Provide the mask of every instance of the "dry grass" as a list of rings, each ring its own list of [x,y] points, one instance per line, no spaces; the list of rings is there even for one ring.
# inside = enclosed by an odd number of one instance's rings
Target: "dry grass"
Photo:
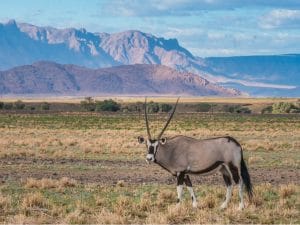
[[[0,195],[0,212],[3,212],[8,211],[11,205],[11,200],[10,196],[5,196],[1,194]]]
[[[199,204],[198,208],[192,208],[191,201],[188,193],[185,193],[184,199],[180,205],[176,205],[176,189],[172,186],[164,186],[159,189],[151,186],[137,186],[129,185],[125,187],[104,187],[100,188],[96,186],[79,186],[77,191],[71,187],[67,187],[63,193],[55,189],[42,190],[23,187],[24,193],[14,197],[21,203],[13,206],[11,200],[4,197],[2,201],[5,209],[2,213],[6,217],[0,217],[2,222],[21,223],[60,223],[83,224],[91,223],[112,224],[139,223],[156,224],[210,223],[299,223],[300,219],[298,214],[297,201],[299,198],[299,186],[295,185],[282,185],[275,187],[268,183],[255,186],[255,195],[252,203],[249,203],[246,198],[246,208],[242,211],[238,211],[238,203],[237,190],[234,191],[233,198],[226,210],[220,210],[219,207],[223,200],[224,194],[224,187],[218,186],[199,186],[195,189]],[[46,191],[44,195],[39,191]],[[220,196],[221,191],[223,195]]]
[[[130,222],[126,219],[127,218],[116,213],[111,212],[107,209],[104,209],[102,210],[94,216],[95,218],[95,223],[100,224],[126,224]]]
[[[21,205],[23,209],[33,208],[37,207],[38,208],[47,208],[49,207],[49,203],[48,203],[47,199],[45,199],[41,193],[37,192],[35,193],[29,193],[25,195],[22,201]]]
[[[28,178],[26,181],[24,186],[27,188],[47,189],[56,188],[75,187],[77,184],[76,180],[66,177],[62,177],[62,178],[58,180],[57,179],[41,178],[43,179]]]
[[[297,186],[294,184],[289,184],[285,185],[281,185],[279,189],[279,193],[280,197],[284,199],[290,197],[290,196],[295,194],[297,189]]]
[[[228,209],[220,211],[219,207],[223,200],[225,193],[224,186],[211,186],[197,185],[195,189],[199,205],[197,209],[192,209],[190,197],[186,191],[182,205],[176,207],[176,190],[174,186],[147,184],[134,185],[124,178],[113,186],[106,184],[83,184],[68,177],[57,179],[31,177],[24,181],[16,180],[6,180],[0,187],[1,191],[0,200],[0,222],[5,223],[100,223],[104,224],[145,223],[149,224],[206,223],[300,223],[299,210],[299,184],[291,184],[274,186],[270,184],[254,184],[255,194],[252,204],[246,201],[246,209],[242,212],[237,211],[238,201],[236,189]],[[12,123],[9,117],[7,122],[0,121],[0,133],[0,156],[3,162],[1,169],[4,174],[10,171],[18,173],[28,170],[32,176],[50,171],[46,177],[56,177],[51,173],[63,170],[63,176],[71,176],[76,173],[85,174],[87,169],[105,171],[110,170],[103,165],[81,165],[75,160],[90,159],[111,160],[117,164],[121,160],[127,160],[145,159],[145,146],[139,145],[136,140],[137,135],[146,134],[143,119],[135,119],[129,121],[117,120],[113,116],[104,122],[102,117],[95,117],[87,128],[82,128],[80,121],[88,119],[79,117],[67,128],[65,117],[55,123],[47,117],[43,117],[43,122],[30,118],[16,118],[17,122]],[[299,170],[300,133],[299,120],[295,117],[292,122],[288,118],[263,119],[259,117],[229,118],[193,115],[188,118],[177,118],[166,132],[166,136],[182,134],[198,138],[203,138],[230,135],[234,136],[243,146],[250,168],[287,168],[295,170]],[[152,117],[151,125],[157,133],[161,126],[161,117],[156,118]],[[67,165],[56,163],[52,164],[47,161],[71,159],[76,161]],[[22,159],[32,159],[33,164],[22,164]],[[11,164],[15,158],[21,160],[19,164]],[[128,169],[129,165],[123,165],[121,169]]]
[[[83,213],[80,209],[76,209],[76,210],[66,215],[66,218],[61,222],[68,224],[85,224],[89,223],[89,218],[90,216],[86,214]]]

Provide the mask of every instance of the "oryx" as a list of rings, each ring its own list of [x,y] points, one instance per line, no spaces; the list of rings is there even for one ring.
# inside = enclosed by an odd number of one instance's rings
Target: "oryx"
[[[197,203],[190,178],[188,174],[209,174],[220,171],[227,187],[226,198],[224,202],[222,203],[221,208],[226,208],[231,198],[233,183],[239,184],[239,194],[240,200],[239,209],[244,209],[243,192],[243,184],[245,184],[250,201],[252,197],[252,186],[247,168],[243,158],[243,155],[241,145],[233,138],[229,136],[206,139],[201,140],[185,136],[180,135],[169,138],[162,138],[163,134],[174,115],[179,98],[178,99],[165,125],[157,138],[152,138],[150,131],[147,113],[147,104],[145,98],[145,120],[148,137],[146,140],[140,136],[138,138],[139,143],[145,143],[148,151],[146,158],[149,162],[153,162],[159,165],[173,175],[177,177],[177,192],[178,196],[177,203],[181,201],[183,189],[183,183],[185,183],[191,195],[193,207],[197,207]]]

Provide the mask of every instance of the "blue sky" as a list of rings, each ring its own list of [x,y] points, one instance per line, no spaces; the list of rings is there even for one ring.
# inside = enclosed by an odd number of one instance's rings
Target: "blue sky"
[[[113,33],[132,29],[154,34],[159,37],[172,38],[177,38],[180,44],[198,57],[213,56],[252,55],[273,54],[300,53],[300,0],[187,0],[152,0],[147,1],[139,0],[54,0],[0,0],[0,22],[6,22],[10,19],[14,19],[18,22],[25,22],[40,26],[51,26],[59,28],[73,27],[78,28],[85,28],[89,31]]]

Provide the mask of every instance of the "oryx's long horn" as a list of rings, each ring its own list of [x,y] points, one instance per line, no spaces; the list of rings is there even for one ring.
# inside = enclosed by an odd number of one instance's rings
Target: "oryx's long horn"
[[[145,98],[145,107],[144,105],[145,111],[145,119],[147,131],[148,137],[148,139],[151,139],[150,129],[149,126],[147,112],[147,98]]]
[[[157,139],[158,140],[161,138],[164,132],[168,126],[175,112],[178,102],[180,98],[180,96],[177,100],[172,112],[169,117],[167,122],[162,130],[158,136]]]

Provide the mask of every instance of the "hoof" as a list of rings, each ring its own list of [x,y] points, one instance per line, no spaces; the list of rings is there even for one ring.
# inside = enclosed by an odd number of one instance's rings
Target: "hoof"
[[[198,206],[197,202],[193,202],[192,205],[193,208],[197,208]]]
[[[224,201],[220,207],[220,209],[226,209],[227,207],[227,203],[225,202]]]
[[[239,204],[238,210],[240,210],[240,211],[244,209],[245,208],[244,204]]]

